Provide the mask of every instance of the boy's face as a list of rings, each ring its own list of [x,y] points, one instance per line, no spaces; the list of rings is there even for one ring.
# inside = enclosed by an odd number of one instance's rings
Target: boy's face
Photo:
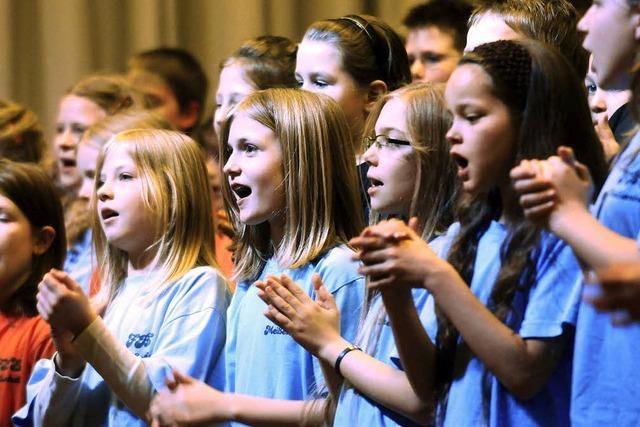
[[[638,40],[640,29],[640,15],[639,6],[630,6],[626,0],[598,0],[593,3],[578,24],[578,29],[586,33],[583,44],[584,48],[591,52],[593,60],[592,65],[597,85],[605,90],[615,89],[620,90],[628,89],[632,78],[631,73],[639,47]]]
[[[484,13],[470,26],[467,37],[467,43],[464,51],[471,51],[481,44],[493,42],[500,40],[517,40],[523,38],[506,24],[502,17],[493,13]]]
[[[450,31],[443,30],[436,26],[431,25],[426,27],[414,28],[409,31],[405,47],[408,55],[411,68],[412,82],[423,82],[442,83],[446,82],[456,66],[461,56],[461,52],[455,48],[454,38]]]
[[[187,131],[195,125],[199,115],[189,110],[183,112],[174,93],[171,88],[158,77],[146,72],[137,70],[133,70],[129,72],[129,78],[131,82],[145,97],[150,104],[150,109],[155,112],[161,115],[174,126],[181,131]]]

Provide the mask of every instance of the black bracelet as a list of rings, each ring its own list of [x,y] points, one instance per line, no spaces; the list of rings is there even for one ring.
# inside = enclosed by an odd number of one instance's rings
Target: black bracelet
[[[362,349],[352,344],[350,344],[345,348],[344,348],[338,356],[335,362],[334,367],[335,371],[338,375],[338,376],[342,377],[342,374],[340,368],[341,363],[344,357],[350,352],[354,350],[362,351]]]

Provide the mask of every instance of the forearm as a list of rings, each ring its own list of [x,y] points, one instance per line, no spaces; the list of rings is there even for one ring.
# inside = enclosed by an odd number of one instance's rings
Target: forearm
[[[322,408],[324,403],[322,400],[310,401],[295,401],[271,399],[240,394],[227,394],[229,412],[228,417],[230,420],[256,426],[297,426],[301,425],[305,415],[309,417],[306,421],[311,425],[322,425]]]
[[[563,240],[569,244],[578,258],[590,268],[595,269],[603,268],[615,262],[631,263],[640,261],[640,254],[636,241],[618,234],[598,222],[594,216],[585,208],[572,210],[571,214],[559,215],[557,220],[551,222],[551,230]]]
[[[357,349],[346,354],[340,363],[340,370],[344,378],[360,392],[384,406],[419,422],[426,422],[429,415],[429,409],[415,394],[404,372],[388,365]],[[319,356],[333,366],[339,354],[349,344],[346,340],[342,339],[328,345],[321,351]]]
[[[557,354],[545,350],[547,344],[539,340],[525,340],[499,320],[479,301],[460,277],[456,276],[447,282],[434,287],[432,291],[436,302],[457,329],[471,350],[509,391],[521,399],[527,399],[536,394],[546,383],[557,361]]]
[[[334,366],[319,358],[319,363],[322,371],[325,382],[330,394],[335,402],[337,402],[340,392],[341,387],[343,382],[342,378],[335,372]]]
[[[421,322],[410,289],[401,288],[382,292],[382,297],[392,329],[396,346],[399,354],[403,369],[416,395],[428,406],[434,406],[434,396],[436,349]]]
[[[80,353],[93,367],[101,376],[120,400],[140,418],[146,421],[146,416],[154,391],[141,359],[132,354],[124,345],[116,340],[107,328],[102,319],[98,317],[94,322],[75,338],[74,344]]]

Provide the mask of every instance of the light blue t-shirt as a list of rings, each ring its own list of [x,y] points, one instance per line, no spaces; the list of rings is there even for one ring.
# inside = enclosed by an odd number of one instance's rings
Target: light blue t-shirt
[[[569,413],[572,346],[568,338],[562,357],[542,390],[531,399],[524,401],[517,399],[497,380],[473,354],[460,337],[457,349],[453,380],[449,392],[444,421],[445,426],[476,426],[480,425],[499,426],[565,426],[569,424]],[[571,250],[565,243],[548,233],[543,233],[536,254],[536,281],[528,291],[517,291],[512,304],[513,310],[506,323],[524,339],[541,339],[558,337],[565,334],[573,335],[573,325],[575,325],[580,294],[580,268]],[[493,221],[480,239],[478,245],[471,290],[483,304],[487,304],[501,266],[501,248],[508,232],[502,224]],[[433,296],[429,296],[421,317],[433,342],[435,343],[437,328]],[[452,241],[459,229],[459,224],[454,224],[443,238],[449,241],[445,244],[440,244],[441,250],[438,254],[444,258]],[[482,386],[486,378],[487,388]]]
[[[274,399],[301,400],[312,399],[324,382],[318,361],[283,330],[264,316],[265,304],[258,296],[253,281],[243,281],[238,284],[228,312],[227,342],[225,349],[227,382],[226,391]],[[354,339],[360,315],[364,292],[364,277],[357,273],[358,264],[351,260],[352,251],[343,245],[332,248],[312,262],[294,270],[281,269],[273,258],[268,261],[259,278],[264,279],[269,274],[277,275],[285,273],[306,292],[314,297],[312,274],[318,273],[328,291],[332,293],[341,314],[341,335],[349,341]]]
[[[389,427],[394,426],[415,426],[419,425],[407,418],[383,406],[359,392],[354,387],[343,386],[337,403],[334,421],[334,426],[349,426],[358,425],[370,427],[381,426]],[[384,316],[381,325],[377,325],[380,331],[376,344],[372,344],[373,351],[363,346],[373,357],[397,369],[402,369],[388,317]],[[422,288],[412,290],[414,303],[418,312],[421,312],[427,300],[428,292]],[[369,317],[375,317],[379,311],[382,301],[378,294],[372,305],[365,323],[373,320]]]
[[[84,232],[82,236],[73,246],[68,249],[63,268],[81,287],[88,296],[90,289],[90,282],[94,267],[93,258],[92,231],[89,229]]]
[[[164,387],[166,380],[174,368],[218,388],[224,388],[224,371],[223,346],[225,341],[226,311],[230,298],[224,281],[215,269],[208,267],[199,267],[193,269],[169,286],[158,296],[149,301],[145,290],[149,289],[153,276],[138,276],[127,279],[105,313],[104,321],[111,333],[133,353],[142,359],[147,374],[155,391]],[[79,379],[75,381],[73,392],[77,394],[70,421],[64,425],[75,426],[146,426],[144,422],[135,416],[111,391],[103,378],[88,364]],[[46,359],[38,362],[34,368],[27,389],[27,403],[13,418],[14,423],[21,425],[31,425],[31,407],[38,392],[47,392],[49,387],[44,378],[55,381],[49,371],[55,370],[52,360]]]
[[[627,426],[640,426],[640,325],[636,323],[630,326],[618,327],[612,325],[610,314],[597,312],[589,303],[582,303],[579,310],[576,337],[573,371],[571,421],[574,426],[602,426],[606,425]],[[599,222],[619,234],[637,240],[640,233],[640,165],[640,134],[635,137],[616,163],[610,173],[592,210]]]

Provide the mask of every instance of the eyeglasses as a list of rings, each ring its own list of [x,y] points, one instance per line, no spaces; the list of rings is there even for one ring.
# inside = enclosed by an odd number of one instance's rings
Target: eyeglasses
[[[373,145],[375,144],[377,148],[386,147],[391,145],[402,146],[410,146],[411,142],[409,141],[391,138],[385,135],[377,135],[373,137],[366,136],[363,138],[363,142],[367,150]]]

